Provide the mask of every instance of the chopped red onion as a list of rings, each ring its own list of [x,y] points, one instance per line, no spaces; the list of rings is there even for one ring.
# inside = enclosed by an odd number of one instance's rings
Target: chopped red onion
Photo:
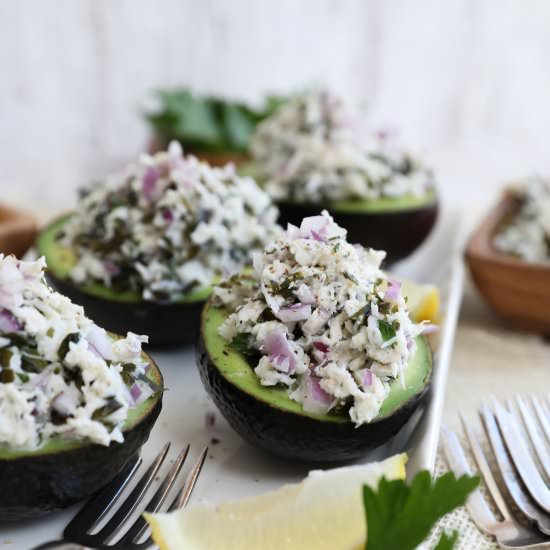
[[[373,381],[373,376],[372,372],[368,369],[365,369],[364,373],[363,374],[362,381],[364,386],[371,386]]]
[[[327,353],[331,350],[330,349],[329,345],[321,341],[313,341],[312,344],[314,348],[322,353]]]
[[[396,301],[399,296],[402,284],[398,280],[388,279],[388,286],[386,290],[384,298],[387,300]]]
[[[111,260],[106,260],[102,263],[107,273],[112,276],[112,275],[116,275],[120,273],[120,268]]]
[[[0,308],[0,333],[11,333],[19,331],[23,329],[23,325],[19,322],[11,312],[4,308]]]
[[[311,315],[311,306],[309,305],[299,303],[288,307],[281,308],[278,312],[274,313],[283,323],[290,323],[308,319]]]
[[[136,403],[140,397],[142,393],[142,391],[137,383],[135,383],[131,386],[130,390],[130,394],[135,404]]]
[[[302,402],[303,409],[307,412],[312,412],[321,414],[325,414],[329,411],[333,404],[334,398],[324,391],[320,385],[320,379],[314,375],[307,375],[303,382],[305,384]]]
[[[156,167],[149,167],[146,172],[143,181],[143,189],[142,187],[144,197],[149,201],[154,201],[154,193],[159,176],[159,173]]]
[[[270,363],[279,371],[290,375],[290,362],[287,356],[280,355],[270,355],[269,358]]]
[[[303,219],[300,227],[300,231],[303,238],[312,238],[315,240],[322,242],[327,242],[327,230],[328,220],[323,216],[312,216]]]
[[[91,350],[95,352],[105,360],[112,360],[114,356],[113,351],[113,345],[111,340],[104,329],[101,328],[94,324],[87,332],[86,337]]]
[[[172,211],[168,208],[164,208],[162,211],[162,215],[164,220],[168,223],[172,223],[174,220],[174,215]]]
[[[277,357],[279,361],[288,360],[288,368],[286,372],[290,373],[294,372],[296,365],[296,358],[288,341],[285,333],[279,330],[273,330],[264,338],[263,349],[264,353],[270,357],[270,362],[272,357]]]

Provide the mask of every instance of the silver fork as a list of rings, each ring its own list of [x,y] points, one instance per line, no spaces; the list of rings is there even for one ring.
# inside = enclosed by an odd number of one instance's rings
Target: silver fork
[[[502,519],[496,518],[479,490],[475,491],[468,500],[467,508],[476,525],[483,531],[495,537],[503,548],[550,548],[550,517],[548,513],[549,493],[547,484],[540,470],[546,475],[550,462],[544,462],[548,456],[548,444],[550,440],[550,429],[546,431],[543,423],[548,424],[548,415],[539,401],[533,397],[529,406],[523,398],[517,398],[514,403],[509,401],[505,406],[493,399],[491,405],[483,404],[479,412],[484,429],[495,457],[500,477],[511,500],[523,516],[523,521],[514,515],[508,506],[493,475],[479,441],[464,416],[460,416],[466,437],[477,467]],[[443,433],[444,450],[451,469],[458,475],[472,473],[457,435],[446,429]],[[530,450],[528,440],[532,446],[538,459],[544,465],[539,468]],[[539,425],[548,441],[544,442],[538,430]]]
[[[44,543],[32,550],[58,549],[63,550],[81,550],[85,548],[106,549],[144,550],[154,548],[155,544],[150,536],[142,540],[149,531],[148,525],[141,515],[130,525],[128,520],[138,509],[167,455],[171,443],[167,443],[148,467],[128,496],[124,497],[125,490],[141,464],[141,458],[125,468],[112,482],[89,500],[65,528],[62,540]],[[179,455],[162,482],[143,510],[149,512],[158,512],[165,502],[178,477],[189,452],[189,444]],[[191,469],[179,491],[168,507],[170,511],[186,506],[191,495],[209,450],[205,448]],[[104,526],[98,530],[94,530],[110,511],[116,510]]]

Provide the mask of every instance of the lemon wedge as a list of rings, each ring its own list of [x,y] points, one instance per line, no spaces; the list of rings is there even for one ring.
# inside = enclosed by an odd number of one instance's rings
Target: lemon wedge
[[[153,532],[153,538],[162,550],[314,550],[355,550],[363,547],[366,537],[366,526],[361,489],[363,485],[377,486],[379,480],[383,475],[388,479],[401,479],[405,477],[406,454],[399,454],[378,463],[343,467],[324,471],[313,471],[299,484],[287,485],[276,491],[259,496],[219,505],[197,505],[171,513],[145,514]]]
[[[399,277],[391,276],[402,282],[402,293],[407,299],[407,304],[411,317],[414,322],[429,321],[437,323],[439,319],[440,299],[439,291],[435,285],[427,284],[422,284]]]

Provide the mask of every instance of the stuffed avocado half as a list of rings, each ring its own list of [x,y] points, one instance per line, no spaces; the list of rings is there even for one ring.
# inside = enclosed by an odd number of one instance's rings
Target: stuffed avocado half
[[[428,393],[432,372],[432,355],[428,341],[423,335],[425,324],[411,321],[400,282],[387,276],[379,267],[385,253],[348,244],[345,231],[325,212],[320,216],[304,219],[298,228],[291,225],[283,236],[268,245],[262,254],[254,257],[254,269],[219,283],[203,310],[197,356],[197,361],[203,383],[222,413],[235,430],[247,441],[269,452],[288,458],[309,461],[340,461],[356,458],[387,441],[403,427]]]
[[[137,456],[161,410],[163,379],[154,361],[140,349],[146,338],[128,332],[126,337],[109,334],[84,315],[82,308],[44,284],[44,261],[26,262],[0,255],[0,487],[0,521],[36,516],[65,507],[88,496],[106,484]]]
[[[259,188],[251,178],[238,176],[232,166],[213,168],[191,156],[184,156],[178,143],[172,143],[168,150],[152,155],[142,155],[139,160],[127,166],[122,174],[114,174],[102,182],[83,189],[76,209],[70,214],[53,222],[42,231],[37,242],[38,252],[47,258],[51,283],[85,307],[89,315],[108,329],[117,332],[128,330],[149,335],[151,345],[166,345],[190,342],[195,340],[202,304],[210,293],[212,284],[224,273],[238,271],[250,263],[252,253],[262,248],[280,230],[276,224],[277,211],[267,194]]]
[[[416,352],[408,362],[403,375],[405,386],[400,381],[393,381],[388,395],[382,404],[379,415],[369,423],[356,427],[343,412],[316,413],[304,411],[301,405],[289,397],[286,389],[262,386],[254,372],[254,366],[245,355],[237,351],[217,333],[228,313],[207,303],[202,314],[202,331],[197,348],[197,362],[203,384],[219,409],[235,431],[251,444],[272,454],[291,459],[315,462],[344,461],[357,458],[391,439],[407,422],[426,397],[430,385],[432,373],[432,354],[426,338],[421,336],[416,338]]]
[[[47,279],[58,291],[84,307],[86,313],[101,326],[112,332],[119,332],[125,329],[140,334],[148,334],[151,343],[156,346],[171,345],[193,341],[198,332],[198,322],[204,302],[210,294],[212,286],[205,286],[171,301],[156,301],[144,300],[138,291],[126,290],[118,291],[100,282],[91,282],[80,284],[70,278],[70,271],[76,264],[76,257],[74,251],[60,242],[63,234],[63,229],[71,217],[71,213],[55,220],[40,232],[36,242],[37,252],[46,258],[48,264]]]
[[[255,175],[280,208],[280,222],[284,227],[288,222],[298,225],[304,217],[316,215],[326,208],[337,222],[348,230],[348,239],[352,242],[386,251],[388,263],[407,257],[424,241],[436,221],[438,206],[433,173],[419,159],[397,145],[394,137],[387,132],[372,133],[365,129],[359,117],[348,111],[340,100],[328,92],[320,90],[298,96],[279,108],[274,114],[259,125],[251,143],[252,163],[241,170]]]

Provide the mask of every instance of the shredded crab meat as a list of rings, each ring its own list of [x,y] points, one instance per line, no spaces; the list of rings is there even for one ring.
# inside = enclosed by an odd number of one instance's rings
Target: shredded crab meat
[[[357,115],[353,115],[344,108],[342,101],[323,90],[318,90],[299,96],[281,106],[274,114],[259,125],[251,144],[251,150],[259,177],[266,182],[266,189],[275,199],[317,203],[332,201],[356,199],[374,200],[385,197],[394,198],[405,196],[421,197],[432,190],[435,184],[433,173],[416,157],[400,148],[393,137],[387,132],[368,133]]]
[[[246,342],[250,352],[261,355],[254,369],[262,385],[270,386],[281,385],[287,387],[290,397],[299,402],[306,411],[324,414],[334,409],[346,410],[356,426],[371,421],[378,415],[391,383],[404,383],[403,373],[409,360],[416,351],[415,340],[424,327],[411,321],[399,283],[387,277],[380,267],[385,253],[352,245],[346,241],[346,231],[335,223],[325,210],[321,216],[304,219],[300,227],[290,226],[283,236],[268,245],[256,261],[253,275],[234,276],[214,288],[214,305],[228,309],[230,313],[220,328],[220,335],[233,344]]]
[[[141,345],[147,338],[130,333],[125,338],[113,342],[106,332],[86,317],[82,308],[48,287],[44,280],[45,261],[24,262],[13,256],[0,256],[0,447],[36,449],[51,439],[61,437],[86,440],[108,446],[111,441],[123,442],[122,428],[130,408],[136,405],[128,386],[137,384],[145,395],[151,395],[147,384],[137,379],[146,372],[147,364],[141,356]]]
[[[509,191],[518,204],[518,209],[514,216],[505,222],[493,239],[495,247],[502,252],[516,256],[529,262],[541,262],[546,263],[550,262],[550,180],[539,177],[531,177]]]
[[[76,211],[64,227],[60,243],[76,252],[77,261],[69,275],[77,283],[100,283],[116,290],[139,292],[145,300],[173,301],[188,293],[211,285],[216,278],[239,270],[251,262],[251,254],[275,237],[279,229],[276,223],[277,211],[268,195],[258,187],[252,178],[238,176],[232,164],[221,168],[213,168],[192,156],[184,156],[178,142],[172,142],[167,151],[151,156],[146,154],[117,174],[113,174],[104,181],[83,190]]]

